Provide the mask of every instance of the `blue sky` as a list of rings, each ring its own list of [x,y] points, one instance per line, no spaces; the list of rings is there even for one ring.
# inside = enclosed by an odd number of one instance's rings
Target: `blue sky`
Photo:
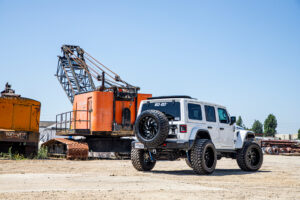
[[[247,127],[251,127],[256,118],[263,122],[270,112],[277,116],[278,124],[277,131],[281,133],[295,133],[300,127],[300,91],[300,0],[214,1],[102,1],[54,1],[24,1],[0,0],[0,70],[0,90],[8,80],[14,89],[23,96],[33,98],[42,102],[41,120],[55,120],[55,114],[71,110],[71,105],[54,75],[57,67],[57,55],[60,55],[61,44],[72,44],[79,45],[96,58],[118,73],[122,78],[130,83],[141,87],[141,92],[159,95],[187,94],[201,100],[226,105],[231,115],[241,115]]]

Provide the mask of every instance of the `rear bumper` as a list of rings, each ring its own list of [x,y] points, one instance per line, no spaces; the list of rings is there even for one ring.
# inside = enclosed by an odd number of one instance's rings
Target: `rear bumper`
[[[179,142],[166,142],[161,145],[160,145],[156,147],[147,146],[137,141],[133,141],[132,143],[132,147],[136,149],[155,149],[168,150],[172,150],[176,149],[181,150],[189,150],[191,146],[191,142],[177,143]]]

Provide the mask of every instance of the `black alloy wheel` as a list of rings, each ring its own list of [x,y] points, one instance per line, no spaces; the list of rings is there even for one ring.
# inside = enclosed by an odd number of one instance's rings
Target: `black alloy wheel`
[[[253,166],[255,166],[259,163],[260,157],[258,150],[254,148],[250,149],[249,150],[247,153],[247,162]]]
[[[148,116],[144,118],[140,121],[139,127],[139,131],[142,137],[143,137],[147,140],[151,140],[152,139],[157,135],[158,131],[158,124],[155,119],[151,116]]]
[[[205,161],[205,165],[209,168],[211,168],[213,165],[215,161],[215,157],[214,150],[213,151],[212,147],[207,147],[209,148],[206,148],[204,157]]]

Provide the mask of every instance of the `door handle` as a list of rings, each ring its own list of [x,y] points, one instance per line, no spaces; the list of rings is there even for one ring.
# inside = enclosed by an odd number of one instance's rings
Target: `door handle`
[[[224,128],[220,128],[220,130],[224,130]]]
[[[212,127],[210,126],[206,127],[209,129],[212,129]]]

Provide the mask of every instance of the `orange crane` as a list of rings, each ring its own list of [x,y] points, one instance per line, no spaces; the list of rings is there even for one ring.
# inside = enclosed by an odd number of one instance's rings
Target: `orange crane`
[[[58,57],[58,64],[56,76],[61,85],[73,106],[73,110],[56,116],[56,125],[57,135],[73,137],[70,139],[63,139],[59,138],[48,141],[43,146],[47,146],[50,154],[64,155],[68,158],[88,158],[88,152],[109,152],[130,153],[132,139],[127,137],[134,136],[133,128],[140,102],[152,96],[151,94],[144,94],[138,93],[139,88],[128,83],[120,78],[120,76],[104,65],[78,46],[70,45],[63,45],[61,48],[63,55]],[[80,140],[74,140],[75,136],[81,136]],[[96,86],[95,81],[101,82],[99,86]]]

